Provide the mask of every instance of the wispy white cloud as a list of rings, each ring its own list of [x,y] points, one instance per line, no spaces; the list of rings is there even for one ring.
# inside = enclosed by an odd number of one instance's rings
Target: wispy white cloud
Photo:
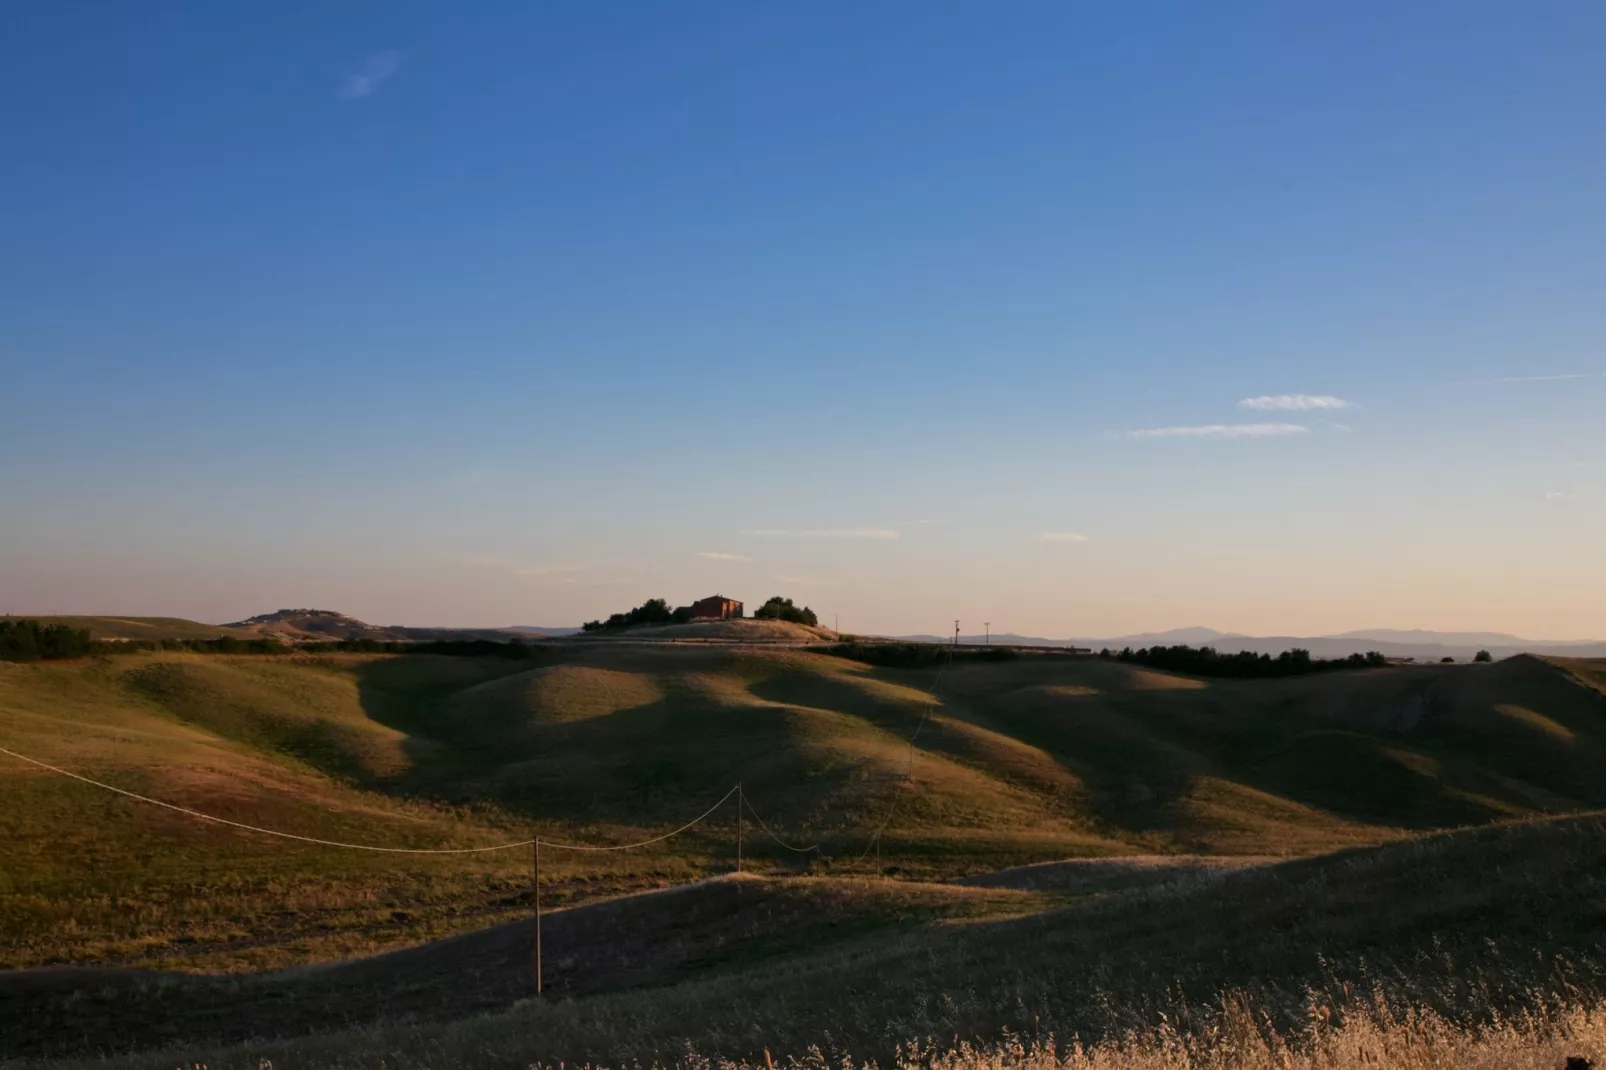
[[[1323,420],[1323,426],[1342,432],[1353,432],[1354,428],[1348,424],[1336,421],[1328,420]]]
[[[1568,500],[1576,499],[1577,494],[1572,492],[1558,491],[1553,490],[1545,493],[1544,498],[1546,502]]]
[[[757,537],[806,538],[868,539],[875,540],[897,540],[900,536],[899,531],[892,529],[860,527],[856,528],[791,529],[747,529],[740,532],[742,536]]]
[[[1606,378],[1606,372],[1592,372],[1506,377],[1476,380],[1459,381],[1451,385],[1488,385],[1530,382],[1547,382],[1599,378]]]
[[[777,574],[772,577],[776,582],[797,586],[812,586],[816,587],[831,586],[838,586],[842,581],[799,576],[786,574]]]
[[[394,51],[383,51],[369,56],[358,69],[347,76],[342,84],[340,95],[347,100],[356,100],[364,98],[372,94],[400,68],[401,55]]]
[[[1250,424],[1222,424],[1166,427],[1131,430],[1126,433],[1127,437],[1140,439],[1155,438],[1260,438],[1302,434],[1308,431],[1307,426],[1290,423],[1254,423]]]
[[[697,553],[698,558],[710,560],[744,562],[751,562],[752,558],[744,555],[721,552],[706,551]]]
[[[1069,531],[1046,531],[1039,532],[1038,541],[1058,543],[1084,543],[1090,541],[1088,536],[1079,532]]]
[[[1350,408],[1351,404],[1345,399],[1330,395],[1283,394],[1285,395],[1265,395],[1243,399],[1238,403],[1240,407],[1260,411],[1293,411],[1338,410]]]

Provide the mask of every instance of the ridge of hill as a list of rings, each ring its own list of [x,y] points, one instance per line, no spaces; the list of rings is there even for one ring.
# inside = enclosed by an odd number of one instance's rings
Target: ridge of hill
[[[261,614],[223,626],[228,631],[258,636],[271,636],[294,642],[338,640],[414,641],[481,639],[506,642],[516,634],[505,629],[441,628],[373,625],[333,610],[305,609],[282,609],[269,613]]]
[[[33,620],[45,625],[61,625],[89,631],[93,639],[112,641],[144,641],[214,639],[230,636],[237,638],[249,638],[253,633],[230,626],[210,625],[181,618],[77,615],[3,615],[0,620]]]

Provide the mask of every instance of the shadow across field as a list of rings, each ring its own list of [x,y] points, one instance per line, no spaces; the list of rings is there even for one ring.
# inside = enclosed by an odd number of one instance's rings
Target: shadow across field
[[[223,977],[86,968],[52,969],[0,973],[0,1056],[112,1055],[183,1042],[231,1042],[255,1038],[299,1036],[380,1022],[455,1020],[534,998],[534,921],[529,917],[411,948],[356,960],[258,975]],[[739,967],[919,926],[939,918],[1018,914],[1040,908],[1043,901],[1025,893],[919,885],[730,876],[546,914],[543,920],[544,997],[556,999],[670,983],[720,968]]]

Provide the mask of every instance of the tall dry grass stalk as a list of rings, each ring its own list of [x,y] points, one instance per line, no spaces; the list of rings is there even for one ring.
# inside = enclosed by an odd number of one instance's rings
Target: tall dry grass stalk
[[[817,1047],[800,1056],[737,1061],[701,1058],[692,1052],[659,1065],[676,1070],[1363,1070],[1535,1070],[1564,1067],[1569,1057],[1583,1057],[1597,1067],[1606,1062],[1606,1002],[1585,1007],[1548,1004],[1508,1019],[1497,1017],[1475,1026],[1458,1024],[1426,1008],[1396,1008],[1377,998],[1338,1019],[1330,1010],[1313,1005],[1309,1025],[1296,1035],[1285,1034],[1241,998],[1230,998],[1202,1024],[1186,1032],[1165,1019],[1149,1030],[1134,1030],[1096,1043],[1033,1041],[1010,1035],[992,1044],[915,1042],[903,1046],[887,1068],[829,1055]]]

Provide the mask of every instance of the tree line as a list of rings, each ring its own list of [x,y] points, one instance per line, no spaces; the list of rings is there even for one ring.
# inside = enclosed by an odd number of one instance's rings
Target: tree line
[[[1148,647],[1135,650],[1129,647],[1114,653],[1106,647],[1099,657],[1200,676],[1255,678],[1283,677],[1337,670],[1387,666],[1387,658],[1379,652],[1356,653],[1342,659],[1315,659],[1307,649],[1297,648],[1283,651],[1275,657],[1268,654],[1244,651],[1226,655],[1209,646],[1196,648],[1185,645]]]
[[[1003,646],[980,648],[957,648],[949,644],[908,642],[875,642],[869,643],[853,641],[836,644],[825,649],[825,653],[879,667],[890,668],[920,668],[933,667],[946,660],[956,662],[989,662],[1012,661],[1021,655],[1012,648]]]

